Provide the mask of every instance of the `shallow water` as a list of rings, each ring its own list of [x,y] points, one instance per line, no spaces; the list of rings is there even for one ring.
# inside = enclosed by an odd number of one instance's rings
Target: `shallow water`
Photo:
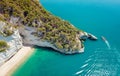
[[[41,0],[42,5],[48,10],[54,14],[61,17],[62,18],[69,21],[75,26],[79,29],[81,29],[94,34],[95,35],[99,38],[98,41],[91,41],[87,40],[85,43],[85,52],[81,54],[71,55],[64,55],[54,51],[50,49],[40,48],[36,48],[36,50],[34,54],[13,74],[13,76],[60,76],[120,76],[120,39],[119,41],[120,34],[119,36],[120,30],[119,31],[120,25],[120,1],[116,0],[100,0],[102,1],[96,0],[49,0]],[[111,49],[108,48],[103,40],[99,37],[104,36],[108,41]]]

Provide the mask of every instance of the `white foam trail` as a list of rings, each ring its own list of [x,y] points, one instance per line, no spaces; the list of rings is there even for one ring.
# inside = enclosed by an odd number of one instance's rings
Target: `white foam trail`
[[[84,62],[88,62],[93,59],[89,59]]]
[[[92,55],[88,57],[90,57],[90,58],[94,56],[95,55]]]
[[[77,75],[83,72],[85,70],[81,70],[77,72],[74,74]]]
[[[105,42],[108,48],[111,49],[110,46],[109,42],[106,40]]]
[[[86,74],[86,76],[90,76],[90,73],[93,72],[96,65],[97,64],[95,64],[91,65],[91,66],[88,70]]]
[[[81,67],[82,68],[83,68],[87,66],[89,64],[86,64]]]

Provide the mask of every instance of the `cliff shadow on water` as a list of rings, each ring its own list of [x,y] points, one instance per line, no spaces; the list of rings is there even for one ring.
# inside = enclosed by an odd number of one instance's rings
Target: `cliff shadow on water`
[[[55,54],[59,54],[63,56],[64,56],[68,55],[66,56],[75,55],[79,54],[77,55],[81,54],[85,54],[83,53],[79,53],[67,54],[57,51],[50,47],[45,47],[34,45],[33,47],[40,50],[37,51],[41,51],[42,49],[42,51],[51,52]],[[29,46],[29,45],[28,44],[28,46]]]

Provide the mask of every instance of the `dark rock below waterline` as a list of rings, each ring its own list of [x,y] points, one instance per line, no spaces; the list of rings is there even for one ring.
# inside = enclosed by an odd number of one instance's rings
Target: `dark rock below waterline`
[[[81,36],[80,35],[80,39],[85,41],[87,39],[93,40],[97,40],[98,38],[92,34],[90,33],[86,33],[85,31],[85,34]]]
[[[88,36],[86,35],[84,35],[80,37],[80,39],[86,41],[84,40],[88,39]]]

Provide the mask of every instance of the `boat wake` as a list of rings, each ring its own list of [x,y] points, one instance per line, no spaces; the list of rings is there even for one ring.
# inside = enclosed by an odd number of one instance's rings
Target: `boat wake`
[[[77,72],[76,71],[75,75],[78,75],[84,71],[85,70],[81,70]]]
[[[77,70],[74,74],[74,76],[120,76],[119,71],[120,73],[120,64],[119,66],[120,62],[120,53],[119,51],[120,49],[111,48],[110,50],[108,49],[103,48],[99,48],[99,49],[94,50],[92,55],[91,55],[86,59],[78,70],[78,72]],[[108,47],[109,48],[110,48],[109,43],[107,43]]]
[[[102,39],[106,44],[109,50],[111,48],[109,43],[107,39],[103,36],[101,36]]]
[[[111,50],[111,47],[108,41],[106,40],[105,42],[109,50],[110,48]]]

